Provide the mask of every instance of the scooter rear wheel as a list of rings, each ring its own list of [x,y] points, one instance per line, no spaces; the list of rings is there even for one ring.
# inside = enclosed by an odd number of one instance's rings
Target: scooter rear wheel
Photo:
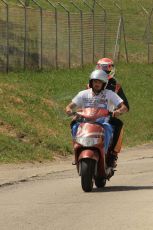
[[[81,171],[81,181],[82,189],[86,192],[91,192],[93,188],[93,179],[94,175],[95,161],[91,159],[87,158],[83,159],[82,159],[80,163]]]

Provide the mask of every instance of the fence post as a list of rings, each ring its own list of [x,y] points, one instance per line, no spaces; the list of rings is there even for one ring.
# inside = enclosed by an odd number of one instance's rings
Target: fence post
[[[93,62],[94,64],[95,56],[95,28],[94,21],[95,17],[94,12],[94,8],[93,8],[86,3],[86,1],[83,1],[84,4],[91,10],[92,14],[93,24],[92,22],[93,27],[92,28],[93,32],[92,36],[93,40],[93,46],[92,44],[93,52]]]
[[[81,37],[81,44],[80,42],[81,50],[81,67],[83,67],[83,60],[84,62],[83,57],[84,54],[83,49],[83,15],[82,11],[75,3],[71,1],[71,5],[72,3],[74,7],[78,10],[79,10],[80,14],[80,23]]]
[[[42,15],[42,7],[38,4],[39,3],[34,0],[32,0],[38,7],[40,10],[40,28],[41,26],[40,31],[40,60],[39,58],[40,64],[39,64],[41,71],[43,67],[43,60],[42,62],[43,52],[43,35],[42,37],[43,33],[42,28],[43,30],[42,26],[43,28]]]
[[[128,63],[129,62],[128,59],[128,55],[126,42],[125,33],[124,22],[122,9],[120,7],[115,1],[114,4],[118,9],[119,9],[121,18],[120,17],[121,21],[121,27],[123,31],[124,44],[125,48],[126,62]]]
[[[54,37],[56,37],[55,40],[56,38],[55,45],[55,66],[57,70],[58,66],[58,37],[57,28],[58,30],[57,25],[57,9],[49,0],[45,0],[49,3],[50,6],[54,8],[55,14],[55,32],[56,36]]]
[[[106,51],[106,16],[107,18],[106,9],[104,7],[95,0],[94,3],[94,8],[96,4],[104,11],[104,26],[105,24],[104,29],[104,38],[103,42],[104,46],[103,57],[105,57]]]
[[[20,2],[18,3],[22,3],[21,4],[24,9],[24,62],[23,60],[24,64],[24,71],[26,68],[26,55],[27,41],[27,10],[26,5],[27,7],[26,0],[24,4],[21,0],[17,0]]]
[[[150,13],[149,16],[148,20],[149,28],[149,35],[150,33],[150,26],[151,28],[150,23],[151,17],[153,12],[153,8],[152,8]],[[148,49],[148,65],[150,62],[150,44],[148,40],[148,47],[147,45]]]
[[[121,33],[121,27],[122,19],[120,18],[118,27],[116,39],[114,52],[113,57],[114,62],[116,59],[116,53],[118,53],[117,56],[117,61],[119,61],[119,51],[120,47]]]
[[[68,54],[68,67],[71,68],[71,41],[70,26],[70,13],[68,9],[66,9],[64,5],[58,2],[58,5],[62,7],[67,13],[68,17],[68,45],[69,49]]]
[[[6,20],[6,32],[7,42],[6,57],[6,71],[8,74],[9,68],[9,11],[8,4],[5,0],[1,0],[2,2],[6,7],[6,13],[7,11]]]

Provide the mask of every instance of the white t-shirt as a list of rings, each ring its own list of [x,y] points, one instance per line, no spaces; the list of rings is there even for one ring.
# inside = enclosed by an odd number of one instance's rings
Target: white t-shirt
[[[112,108],[117,107],[123,101],[117,94],[110,90],[106,89],[102,91],[102,92],[97,95],[94,94],[91,88],[90,89],[84,90],[78,93],[72,100],[72,102],[76,104],[78,108],[85,108],[90,107],[99,108],[108,109],[106,110],[112,111]]]

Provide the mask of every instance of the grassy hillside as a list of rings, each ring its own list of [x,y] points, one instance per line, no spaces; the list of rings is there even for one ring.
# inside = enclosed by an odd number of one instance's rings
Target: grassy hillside
[[[49,72],[32,72],[0,74],[0,158],[0,162],[13,162],[33,160],[41,161],[45,159],[52,159],[57,154],[66,155],[72,153],[71,138],[69,126],[71,118],[66,117],[64,110],[65,106],[69,103],[72,97],[80,90],[84,89],[88,81],[88,77],[94,66],[89,66],[83,69],[65,70],[56,70]],[[148,142],[153,140],[153,106],[153,95],[152,91],[153,85],[152,65],[139,65],[122,63],[117,66],[117,79],[121,82],[129,100],[130,106],[130,112],[122,117],[125,123],[124,146],[131,146]]]

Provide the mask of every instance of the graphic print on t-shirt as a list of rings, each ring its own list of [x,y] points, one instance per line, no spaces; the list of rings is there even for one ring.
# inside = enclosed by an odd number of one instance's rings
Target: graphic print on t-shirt
[[[99,94],[101,95],[96,95],[91,98],[87,97],[83,98],[83,102],[86,108],[87,107],[91,107],[100,108],[107,109],[108,101],[106,98],[106,95],[104,94]]]

